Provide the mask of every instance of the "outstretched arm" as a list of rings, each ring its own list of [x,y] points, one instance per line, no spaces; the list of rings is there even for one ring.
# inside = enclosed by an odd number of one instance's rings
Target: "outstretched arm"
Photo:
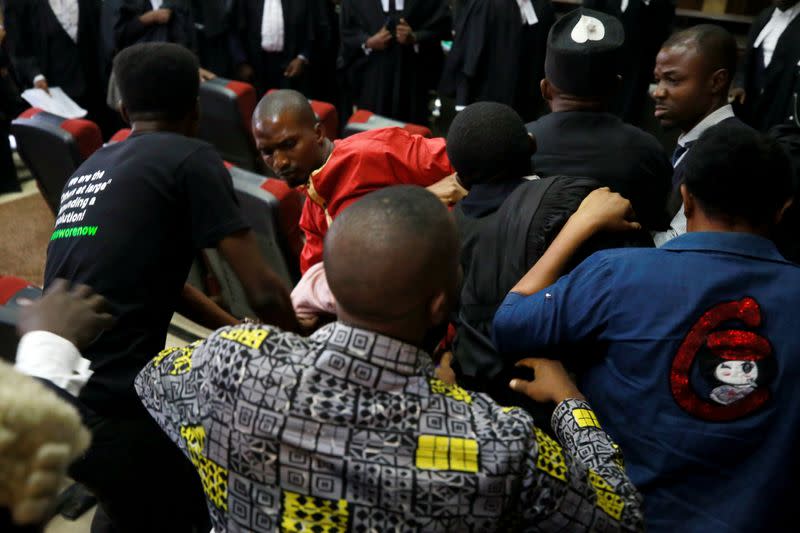
[[[534,427],[536,446],[532,447],[529,457],[530,478],[523,481],[522,501],[525,523],[521,524],[521,529],[532,528],[544,522],[559,523],[564,531],[643,531],[642,498],[625,473],[619,449],[601,427],[590,406],[571,380],[560,362],[542,359],[525,359],[518,364],[534,369],[535,379],[531,382],[515,379],[510,384],[511,388],[528,396],[535,401],[554,401],[557,405],[551,421],[561,445]]]

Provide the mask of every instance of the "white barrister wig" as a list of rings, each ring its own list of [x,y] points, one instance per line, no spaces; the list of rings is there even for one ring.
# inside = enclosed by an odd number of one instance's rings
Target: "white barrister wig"
[[[7,363],[0,361],[0,506],[9,509],[13,521],[18,524],[35,524],[45,520],[62,485],[67,468],[89,445],[91,433],[83,426],[78,411],[38,381],[17,372]]]

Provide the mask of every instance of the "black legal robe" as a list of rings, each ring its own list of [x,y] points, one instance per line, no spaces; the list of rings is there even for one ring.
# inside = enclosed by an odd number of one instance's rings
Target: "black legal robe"
[[[264,10],[264,0],[238,0],[235,9],[235,44],[233,52],[234,65],[249,64],[255,69],[255,84],[260,94],[270,89],[291,88],[305,92],[304,81],[308,78],[307,72],[303,74],[302,79],[288,80],[282,75],[289,63],[300,55],[306,57],[312,65],[315,60],[313,52],[313,44],[315,37],[315,22],[318,9],[312,4],[312,0],[282,0],[282,5],[284,20],[284,43],[283,52],[266,55],[262,48],[262,22]]]
[[[172,16],[167,24],[146,26],[140,22],[139,17],[153,8],[149,0],[123,0],[118,9],[113,15],[115,41],[116,49],[121,50],[134,44],[145,42],[168,42],[182,45],[192,50],[196,50],[196,35],[190,7],[188,0],[164,0],[162,8],[172,10]]]
[[[233,6],[231,0],[191,0],[192,17],[195,23],[198,55],[202,66],[219,76],[229,78],[233,75],[233,68],[230,49],[231,45],[231,37],[234,26]]]
[[[337,61],[339,54],[340,41],[339,18],[334,0],[313,0],[313,6],[317,11],[315,19],[315,37],[313,45],[314,64],[310,65],[311,69],[310,97],[334,104],[339,108],[340,95],[337,74]]]
[[[794,99],[800,84],[800,17],[796,17],[789,25],[779,39],[769,66],[763,67],[763,50],[753,48],[753,44],[761,31],[771,18],[774,7],[770,7],[761,12],[753,24],[748,36],[748,41],[742,66],[733,86],[744,88],[746,92],[745,105],[735,107],[737,115],[742,117],[744,121],[760,131],[766,131],[773,126],[789,122],[794,118]]]
[[[35,75],[43,74],[51,87],[59,87],[74,100],[91,111],[102,99],[99,87],[99,74],[100,54],[98,50],[99,0],[78,0],[79,14],[77,42],[73,41],[61,25],[46,0],[6,0],[5,10],[8,50],[20,83],[24,87],[32,87]]]
[[[614,103],[614,111],[622,117],[625,121],[636,125],[641,124],[648,95],[649,85],[652,80],[656,57],[661,46],[670,34],[675,14],[675,0],[650,0],[649,5],[642,0],[630,0],[626,10],[622,12],[620,0],[584,0],[584,7],[603,12],[616,17],[622,22],[625,33],[625,42],[622,49],[621,62],[622,87]]]
[[[358,107],[399,120],[421,124],[425,124],[427,119],[427,92],[438,84],[443,61],[440,41],[449,38],[451,26],[450,11],[446,0],[406,0],[402,12],[388,15],[383,13],[381,0],[343,0],[341,6],[342,67],[346,71],[349,84],[355,93],[355,102]],[[391,30],[401,18],[405,18],[417,39],[417,49],[411,45],[401,45],[393,40],[387,49],[382,51],[373,50],[367,55],[361,46],[385,25]]]
[[[550,0],[532,0],[538,21],[534,26],[523,25],[519,7],[516,0],[469,0],[461,9],[456,21],[453,48],[448,56],[440,88],[443,94],[456,97],[456,105],[466,105],[478,101],[493,101],[512,106],[526,121],[535,118],[542,102],[539,84],[544,75],[544,66],[547,36],[555,18],[554,10]]]

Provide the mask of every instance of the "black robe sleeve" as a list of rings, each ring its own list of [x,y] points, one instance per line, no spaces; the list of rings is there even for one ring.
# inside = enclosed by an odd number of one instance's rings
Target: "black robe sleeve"
[[[447,59],[443,76],[441,87],[442,92],[447,95],[456,97],[456,105],[467,105],[472,97],[470,89],[471,79],[475,77],[480,67],[483,56],[489,23],[488,2],[473,0],[463,6],[456,23],[453,46]]]
[[[37,34],[32,26],[34,21],[38,19],[38,12],[37,2],[28,0],[7,0],[4,12],[5,17],[6,37],[8,52],[20,83],[26,87],[32,86],[34,77],[43,73],[37,55],[35,39]]]
[[[341,4],[340,24],[340,28],[342,47],[342,57],[345,66],[349,65],[361,57],[365,56],[362,46],[372,34],[367,31],[363,21],[358,14],[358,4],[357,0],[343,0]]]
[[[767,20],[764,16],[767,13],[771,13],[772,8],[768,8],[754,21],[749,30],[745,47],[743,60],[741,66],[736,75],[733,82],[733,86],[747,90],[748,86],[748,77],[753,70],[755,65],[757,51],[753,46],[758,35],[763,28]]]

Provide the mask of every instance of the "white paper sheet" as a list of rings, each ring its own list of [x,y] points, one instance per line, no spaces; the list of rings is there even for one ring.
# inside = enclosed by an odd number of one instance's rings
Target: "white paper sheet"
[[[44,90],[35,88],[26,90],[21,94],[23,98],[34,107],[37,107],[45,111],[69,119],[86,117],[87,111],[79,106],[58,87],[49,87],[49,95]]]

